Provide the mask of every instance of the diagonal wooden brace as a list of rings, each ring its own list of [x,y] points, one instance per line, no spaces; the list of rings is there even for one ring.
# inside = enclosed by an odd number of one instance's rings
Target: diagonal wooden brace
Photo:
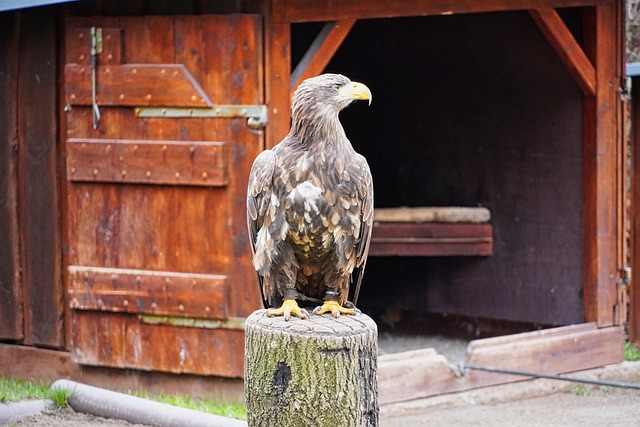
[[[529,11],[533,19],[567,68],[569,72],[585,95],[596,95],[596,73],[595,68],[581,47],[575,39],[554,8],[542,8],[540,9],[534,9]]]

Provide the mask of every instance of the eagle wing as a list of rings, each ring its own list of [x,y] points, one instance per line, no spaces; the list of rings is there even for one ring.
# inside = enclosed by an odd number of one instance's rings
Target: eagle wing
[[[270,223],[274,222],[274,218],[275,214],[272,203],[273,191],[273,178],[276,162],[276,156],[274,152],[270,150],[265,150],[258,155],[254,161],[250,172],[247,193],[247,224],[254,262],[254,265],[258,271],[269,261],[265,260],[266,255],[264,248],[258,247],[258,234],[267,220],[266,230]],[[268,303],[263,286],[263,277],[258,273],[259,287],[264,306],[268,309]],[[255,257],[258,251],[262,256]],[[260,245],[266,244],[261,240]]]
[[[360,206],[361,225],[359,234],[355,236],[356,264],[351,277],[351,284],[349,294],[349,300],[356,306],[358,298],[366,264],[370,245],[374,214],[374,195],[372,178],[368,164],[363,156],[357,154],[356,160],[353,165],[359,170],[352,176],[356,178],[356,188],[357,192],[356,196]]]

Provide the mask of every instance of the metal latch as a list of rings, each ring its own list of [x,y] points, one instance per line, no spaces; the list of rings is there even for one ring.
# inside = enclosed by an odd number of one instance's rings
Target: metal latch
[[[261,130],[267,125],[267,105],[215,105],[209,108],[180,108],[158,107],[138,107],[134,109],[136,117],[145,118],[222,118],[247,117],[247,126],[252,129]]]
[[[92,101],[93,123],[93,129],[97,129],[101,117],[97,102],[97,55],[102,52],[102,29],[94,26],[90,30],[90,46],[91,68],[92,90]]]

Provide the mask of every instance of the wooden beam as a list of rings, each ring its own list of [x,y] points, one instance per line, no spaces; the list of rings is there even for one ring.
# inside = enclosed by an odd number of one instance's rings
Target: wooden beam
[[[223,378],[212,376],[167,373],[163,372],[81,366],[73,362],[69,352],[49,350],[18,345],[0,344],[0,361],[19,361],[19,363],[0,363],[0,375],[23,380],[33,380],[50,383],[60,378],[64,378],[117,391],[129,391],[133,390],[144,391],[153,394],[167,393],[176,394],[187,394],[194,398],[207,396],[216,398],[222,401],[237,401],[243,398],[243,384],[241,378]]]
[[[621,53],[617,40],[616,7],[607,5],[585,10],[585,51],[596,68],[596,92],[594,96],[585,96],[584,103],[583,136],[584,140],[583,159],[584,167],[583,190],[584,266],[583,270],[584,284],[584,308],[586,321],[595,322],[601,327],[616,324],[615,308],[618,302],[617,290],[621,267],[618,255],[618,205],[622,200],[617,178],[617,167],[622,168],[622,146],[619,137],[616,109],[619,102],[617,91],[616,61]]]
[[[302,81],[308,78],[322,73],[352,28],[356,21],[355,19],[348,19],[339,21],[327,22],[319,33],[295,68],[291,76],[291,92],[293,92]]]
[[[282,23],[335,21],[340,20],[403,17],[412,16],[447,15],[461,13],[473,13],[547,8],[580,7],[607,4],[612,4],[614,0],[490,0],[484,1],[468,0],[464,1],[448,0],[410,0],[389,2],[365,0],[352,0],[348,2],[340,2],[329,0],[319,0],[311,2],[307,0],[273,0],[273,21]]]
[[[287,135],[290,125],[290,95],[291,55],[291,32],[289,23],[273,23],[267,14],[267,19],[265,35],[265,78],[266,100],[269,109],[268,113],[269,121],[266,131],[266,148],[271,148],[279,142]]]
[[[505,369],[557,374],[589,369],[623,361],[623,350],[624,332],[621,326],[599,329],[593,324],[582,324],[506,336],[476,340],[469,343],[466,360],[466,364],[495,367]],[[431,349],[413,351],[381,356],[378,361],[379,387],[379,400],[382,405],[437,395],[445,393],[457,392],[499,384],[526,380],[531,378],[497,373],[472,371],[461,377],[452,370],[448,360]]]
[[[594,67],[557,12],[551,8],[544,8],[529,11],[533,19],[559,56],[561,60],[567,68],[570,74],[584,93],[588,95],[595,95],[596,87],[596,75]]]
[[[631,255],[630,255],[632,271],[638,274],[640,271],[640,161],[640,77],[635,77],[632,84],[631,109],[632,118],[631,119],[633,128],[631,144],[632,158],[632,213]],[[629,335],[629,341],[634,344],[640,346],[640,289],[638,280],[632,280],[629,298],[630,298]]]

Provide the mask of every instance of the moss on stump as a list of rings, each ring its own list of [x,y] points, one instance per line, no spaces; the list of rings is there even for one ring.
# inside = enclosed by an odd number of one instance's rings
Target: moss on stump
[[[317,316],[311,315],[309,319],[292,318],[287,322],[281,317],[268,317],[265,310],[258,310],[247,318],[245,330],[245,366],[244,383],[248,426],[291,427],[322,426],[377,426],[379,417],[377,390],[377,326],[371,318],[363,314],[342,316],[336,319],[329,315]]]

